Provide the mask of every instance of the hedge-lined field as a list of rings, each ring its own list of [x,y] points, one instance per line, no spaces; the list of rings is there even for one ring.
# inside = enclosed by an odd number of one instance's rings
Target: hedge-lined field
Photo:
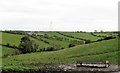
[[[56,32],[44,32],[44,34],[47,34],[48,36],[49,37],[51,38],[45,38],[37,36],[39,37],[35,38],[30,37],[31,41],[32,40],[39,45],[39,49],[43,49],[42,50],[45,48],[46,50],[48,46],[49,47],[54,46],[52,47],[56,46],[54,47],[64,48],[68,48],[71,41],[76,40],[81,41],[81,42],[83,41],[74,38],[70,38],[62,35]],[[24,35],[12,34],[3,32],[2,35],[2,43],[0,43],[0,44],[4,45],[8,45],[9,44],[11,46],[19,46],[20,42],[22,37],[26,35]],[[59,40],[55,38],[63,38],[61,39],[63,40]],[[44,41],[38,40],[40,39],[38,38],[41,38],[43,40],[44,40]],[[52,37],[56,39],[52,39],[51,37]],[[41,32],[42,33],[43,35],[43,32]],[[76,45],[78,45],[77,43]],[[49,42],[47,43],[46,43],[47,42]],[[45,40],[46,42],[45,41],[44,43]]]
[[[1,52],[1,56],[0,57],[6,57],[18,54],[20,54],[20,51],[17,49],[9,48],[4,46],[0,46],[2,49],[0,50]]]
[[[19,35],[6,33],[2,32],[2,43],[0,43],[0,44],[4,44],[5,45],[8,43],[12,45],[18,46],[20,43],[20,39],[25,35]]]
[[[61,47],[62,48],[63,47],[64,48],[68,48],[68,46],[70,42],[68,41],[63,41],[51,39],[41,38],[44,40],[48,41],[50,45],[55,46],[56,45],[57,47],[57,45]]]
[[[119,34],[107,32],[106,33],[102,32],[97,32],[95,33],[94,34],[94,35],[104,37],[111,36],[115,36],[115,37]]]
[[[46,34],[50,37],[56,37],[54,36],[64,38],[71,40],[79,40],[75,38],[72,38],[62,35],[57,32],[38,32],[35,34]]]
[[[95,41],[99,39],[100,39],[102,38],[91,35],[91,33],[85,32],[87,33],[81,32],[83,33],[77,32],[59,32],[65,35],[71,36],[76,38],[80,38],[88,40]]]
[[[113,40],[109,40],[93,43],[89,44],[81,45],[74,47],[61,50],[57,51],[45,52],[39,52],[27,54],[24,54],[12,56],[8,58],[3,58],[3,65],[4,67],[11,66],[21,66],[25,65],[34,66],[38,65],[42,63],[58,63],[56,64],[63,63],[75,63],[77,61],[100,61],[107,60],[112,64],[116,64],[118,63],[117,59],[118,55],[117,52],[118,54],[118,39],[111,39]]]
[[[2,36],[2,43],[0,43],[1,44],[5,45],[10,44],[8,45],[15,46],[13,45],[18,46],[19,46],[20,42],[22,37],[26,35],[20,35],[16,34],[4,33],[3,31]],[[37,44],[40,44],[40,48],[42,49],[47,47],[50,46],[50,45],[43,42],[39,40],[37,40],[34,38],[30,37],[30,39],[35,41]]]

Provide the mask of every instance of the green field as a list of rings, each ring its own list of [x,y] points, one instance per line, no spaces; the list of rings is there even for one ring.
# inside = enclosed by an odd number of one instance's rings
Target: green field
[[[26,35],[20,35],[14,34],[4,33],[3,31],[2,36],[2,43],[0,43],[1,44],[7,45],[5,44],[9,43],[11,46],[16,45],[14,46],[19,46],[21,38]],[[33,38],[30,37],[31,40],[33,40],[38,44],[40,44],[40,48],[42,49],[47,47],[50,46],[50,45],[43,42],[39,40],[37,40]]]
[[[106,33],[94,33],[95,35],[100,36],[110,36],[110,34]]]
[[[67,48],[70,43],[71,40],[76,40],[78,39],[72,38],[70,38],[62,35],[56,32],[44,32],[45,35],[46,34],[50,36],[50,37],[54,37],[55,36],[65,38],[69,40],[65,40],[61,41],[56,39],[50,39],[39,37],[37,38],[40,38],[49,42],[51,44],[46,44],[46,43],[40,40],[30,37],[31,40],[34,40],[38,45],[39,43],[39,48],[41,49],[46,48],[50,46],[54,46],[57,45],[61,47],[62,48]],[[11,46],[15,46],[13,45],[18,46],[19,46],[21,38],[26,35],[20,35],[16,34],[4,33],[3,31],[2,36],[2,43],[0,43],[1,44],[5,45],[10,44]],[[41,32],[42,34],[43,34],[43,32]],[[77,40],[79,41],[81,41],[81,40]]]
[[[1,44],[5,44],[10,43],[8,44],[18,46],[20,43],[20,39],[25,35],[18,35],[5,33],[2,33],[2,43],[0,43]]]
[[[24,54],[13,56],[8,58],[4,58],[3,61],[3,66],[6,65],[6,66],[10,66],[11,64],[16,66],[29,65],[29,66],[36,65],[42,63],[75,63],[77,61],[99,61],[106,60],[110,61],[111,64],[117,64],[118,43],[118,39],[112,39],[114,40],[109,40],[95,43],[84,45],[77,46],[72,48],[65,49],[57,51],[49,52],[40,52],[28,54]],[[88,51],[90,52],[85,52]]]
[[[29,39],[34,40],[38,45],[39,43],[39,47],[40,49],[47,48],[48,46],[52,46],[48,44],[47,44],[42,41],[38,40],[34,38],[31,38]]]
[[[5,57],[15,55],[20,53],[21,52],[17,49],[10,48],[3,46],[1,46],[2,48],[0,51],[2,51],[2,55],[1,53],[2,56],[0,56],[1,57]]]
[[[21,69],[34,69],[39,68],[42,66],[39,64],[53,64],[70,63],[76,63],[78,61],[103,61],[107,60],[111,63],[109,64],[117,64],[118,62],[118,51],[118,45],[120,45],[120,43],[118,43],[118,38],[107,40],[105,40],[93,43],[87,44],[77,45],[73,47],[69,48],[68,46],[70,42],[71,41],[63,40],[56,40],[56,39],[40,37],[38,36],[39,37],[35,38],[30,37],[30,39],[35,41],[35,42],[41,46],[38,46],[42,49],[51,46],[56,45],[60,45],[60,46],[65,48],[60,50],[54,51],[47,51],[30,53],[22,54],[18,54],[18,50],[16,49],[10,48],[3,46],[2,47],[2,55],[3,69],[16,69],[14,70]],[[3,38],[1,39],[3,40],[1,44],[5,44],[9,43],[9,44],[18,46],[20,42],[20,39],[25,35],[12,34],[6,33],[2,33]],[[63,33],[63,34],[85,39],[88,39],[92,41],[95,41],[101,38],[102,37],[98,37],[91,35],[91,33],[69,32],[61,32],[59,33]],[[71,38],[60,34],[56,32],[38,32],[43,34],[44,33],[50,36],[51,37],[55,37],[53,36],[68,38],[72,40],[78,40],[75,38]],[[44,42],[40,40],[37,39],[40,38],[49,42],[49,44],[47,44]],[[4,57],[5,56],[7,57]]]
[[[67,37],[58,33],[59,32],[39,32],[35,34],[46,34],[50,37],[56,37],[54,36],[65,38],[71,40],[76,40],[76,38],[73,38]],[[78,39],[77,38],[77,40],[78,40]]]
[[[117,36],[117,34],[115,33],[107,33],[109,32],[104,33],[98,32],[100,33],[94,33],[94,35],[99,36],[104,36],[102,37],[107,36]]]
[[[76,38],[80,38],[88,40],[95,41],[102,38],[99,37],[96,37],[92,35],[90,34],[92,33],[85,32],[87,33],[82,32],[84,33],[76,32],[61,32],[61,33],[66,35],[75,37]]]
[[[43,38],[42,39],[47,41],[51,43],[50,44],[53,46],[56,45],[60,45],[60,47],[67,48],[69,44],[69,42],[67,41],[63,41],[55,40]],[[56,44],[56,42],[57,42],[57,43]]]

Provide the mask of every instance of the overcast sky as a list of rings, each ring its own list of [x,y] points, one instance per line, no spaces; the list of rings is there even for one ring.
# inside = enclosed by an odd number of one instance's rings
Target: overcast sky
[[[0,0],[0,28],[3,30],[7,29],[8,30],[12,29],[17,30],[32,30],[49,31],[92,31],[97,30],[110,31],[114,31],[118,30],[118,1],[120,1],[120,0]]]

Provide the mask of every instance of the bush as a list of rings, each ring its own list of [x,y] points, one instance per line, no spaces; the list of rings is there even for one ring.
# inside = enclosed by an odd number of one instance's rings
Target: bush
[[[50,37],[46,34],[44,34],[44,38],[48,38]]]
[[[60,50],[61,49],[61,45],[59,44],[54,44],[53,46],[54,50]]]
[[[42,51],[45,51],[45,49],[44,47]]]
[[[39,45],[35,43],[33,45],[33,52],[35,52],[39,49]]]
[[[19,48],[17,46],[13,45],[14,46],[10,46],[10,47],[16,49],[14,48]]]
[[[91,41],[89,40],[85,40],[85,44],[91,43]]]
[[[6,46],[9,47],[10,45],[8,42]]]
[[[104,40],[108,40],[114,38],[111,36],[107,36],[109,37],[104,37]]]
[[[45,40],[43,41],[48,44],[49,44],[49,42]]]
[[[47,50],[45,51],[53,51],[54,49],[54,47],[47,47]]]
[[[69,45],[69,49],[70,47],[74,47],[75,45],[76,44],[70,43]]]

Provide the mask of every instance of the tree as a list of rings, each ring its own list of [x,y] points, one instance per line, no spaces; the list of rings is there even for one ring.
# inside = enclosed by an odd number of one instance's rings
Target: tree
[[[33,52],[35,52],[39,49],[39,45],[35,43],[33,45]]]
[[[91,40],[85,40],[85,44],[87,44],[91,43]]]
[[[22,53],[26,53],[35,52],[36,50],[37,48],[38,50],[38,46],[40,46],[34,43],[32,43],[34,42],[30,40],[28,36],[23,36],[25,37],[22,37],[19,45],[19,49]]]
[[[53,51],[54,49],[54,47],[47,47],[47,50],[45,51]]]

